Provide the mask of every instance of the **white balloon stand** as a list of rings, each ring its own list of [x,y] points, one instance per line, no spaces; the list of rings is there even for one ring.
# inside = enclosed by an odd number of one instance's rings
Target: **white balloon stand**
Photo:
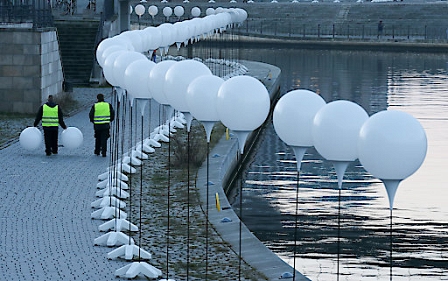
[[[97,197],[114,196],[120,199],[126,199],[130,197],[129,193],[117,187],[107,187],[104,189],[100,190],[96,192],[96,195]]]
[[[113,178],[115,178],[119,179],[123,181],[127,181],[129,180],[127,176],[122,173],[118,171],[116,171],[111,170],[99,175],[98,178],[99,181],[102,181],[107,179],[112,175]]]
[[[127,213],[126,213],[118,208],[116,207],[104,207],[100,209],[95,211],[91,214],[91,218],[94,219],[99,219],[104,220],[111,219],[117,217],[125,219],[127,218]]]
[[[144,144],[154,148],[154,147],[157,148],[161,147],[161,144],[155,140],[151,138],[148,138],[143,141]]]
[[[112,230],[113,231],[118,231],[129,230],[134,232],[138,231],[138,227],[125,219],[122,219],[114,218],[102,224],[98,227],[99,231],[103,232]]]
[[[105,188],[109,186],[116,186],[122,188],[120,189],[128,190],[129,188],[128,184],[123,181],[122,180],[113,178],[113,179],[110,180],[108,179],[102,181],[97,184],[97,189],[100,189]]]
[[[130,279],[134,278],[139,275],[141,275],[145,276],[149,278],[157,278],[162,275],[162,271],[145,262],[134,262],[121,268],[116,270],[115,273],[116,276]]]
[[[122,258],[128,260],[133,260],[135,256],[135,258],[143,259],[144,260],[148,260],[152,257],[150,253],[146,251],[135,245],[123,245],[107,254],[107,258],[110,259]]]
[[[97,246],[107,246],[109,247],[126,245],[127,244],[131,244],[131,245],[135,244],[134,240],[127,235],[121,232],[116,231],[112,231],[105,234],[95,239],[94,240],[94,245]]]
[[[125,208],[126,207],[126,203],[119,199],[114,196],[111,196],[107,195],[109,196],[104,196],[104,197],[94,201],[94,202],[91,203],[91,207],[94,208],[101,208],[111,206],[115,206],[121,209]]]

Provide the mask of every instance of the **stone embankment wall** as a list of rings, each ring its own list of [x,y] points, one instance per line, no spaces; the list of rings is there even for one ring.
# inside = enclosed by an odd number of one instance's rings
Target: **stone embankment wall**
[[[32,113],[36,112],[41,103],[47,99],[48,95],[57,95],[62,92],[63,75],[58,43],[56,29],[52,28],[43,30],[37,30],[14,28],[4,28],[0,30],[0,101],[0,112],[15,113]]]

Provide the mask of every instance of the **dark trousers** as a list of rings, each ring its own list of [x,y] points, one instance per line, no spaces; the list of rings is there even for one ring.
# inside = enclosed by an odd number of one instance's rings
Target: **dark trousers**
[[[94,153],[98,155],[101,153],[104,157],[106,155],[107,149],[107,141],[110,135],[109,134],[109,129],[96,129],[95,132],[94,136],[95,138],[95,149]]]
[[[44,134],[45,150],[46,154],[50,156],[51,153],[56,154],[58,153],[58,130],[57,126],[56,128],[51,127],[49,128],[43,127]]]

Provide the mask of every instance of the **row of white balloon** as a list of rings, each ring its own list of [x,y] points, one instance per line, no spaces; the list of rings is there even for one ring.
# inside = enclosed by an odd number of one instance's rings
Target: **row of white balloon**
[[[180,6],[175,6],[173,10],[173,8],[167,6],[162,9],[162,13],[168,20],[173,14],[179,18],[180,18],[184,15],[185,11],[184,7]],[[142,4],[137,4],[134,8],[130,5],[130,13],[131,15],[134,11],[137,16],[141,17],[145,14],[146,10],[145,6]],[[159,10],[157,6],[153,5],[150,5],[147,10],[148,14],[153,18],[158,14]],[[201,9],[198,7],[193,7],[190,11],[191,17],[195,18],[201,16]],[[218,7],[216,10],[212,8],[206,8],[206,15],[212,15],[223,12],[223,8]]]
[[[103,69],[107,61],[107,57],[113,53],[119,51],[126,51],[140,53],[160,49],[161,52],[166,51],[171,45],[176,44],[179,48],[182,43],[186,45],[190,42],[194,42],[198,41],[202,38],[206,38],[212,35],[216,32],[223,32],[229,27],[235,24],[241,24],[247,17],[247,12],[242,9],[237,8],[235,9],[225,9],[221,12],[201,18],[195,18],[174,23],[165,23],[155,27],[151,26],[141,30],[136,30],[126,31],[111,38],[101,41],[96,50],[96,55],[98,63]]]
[[[399,183],[416,172],[425,159],[427,148],[427,140],[425,132],[418,120],[408,113],[395,110],[387,110],[379,112],[369,117],[363,108],[355,103],[343,100],[334,101],[327,104],[320,96],[313,92],[306,90],[294,90],[284,95],[279,101],[274,109],[273,120],[274,128],[280,139],[293,148],[295,152],[297,163],[297,169],[300,170],[300,165],[306,149],[314,146],[320,155],[326,159],[333,162],[338,178],[338,185],[341,189],[343,176],[348,163],[358,159],[367,172],[380,179],[385,185],[389,200],[389,206],[392,211],[395,194]]]

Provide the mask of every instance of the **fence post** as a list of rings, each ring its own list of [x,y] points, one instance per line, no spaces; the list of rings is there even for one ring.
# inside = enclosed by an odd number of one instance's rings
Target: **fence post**
[[[392,39],[394,39],[395,38],[394,33],[394,25],[392,25]]]
[[[263,34],[263,21],[261,21],[260,26],[260,34]]]
[[[407,38],[409,41],[410,37],[410,27],[408,24],[407,29]]]
[[[319,39],[320,37],[320,24],[318,24],[318,35],[317,33]]]
[[[349,32],[350,32],[350,28],[348,24],[347,26],[347,39],[351,38],[350,37]]]
[[[291,20],[289,20],[289,37],[291,37]]]
[[[274,22],[274,35],[277,35],[277,22]]]
[[[305,38],[305,24],[303,24],[303,38]]]
[[[335,36],[335,24],[332,24],[332,37],[334,40]]]
[[[427,25],[425,25],[424,30],[424,39],[427,40]]]
[[[364,41],[365,37],[365,26],[363,23],[362,28],[362,38]]]

